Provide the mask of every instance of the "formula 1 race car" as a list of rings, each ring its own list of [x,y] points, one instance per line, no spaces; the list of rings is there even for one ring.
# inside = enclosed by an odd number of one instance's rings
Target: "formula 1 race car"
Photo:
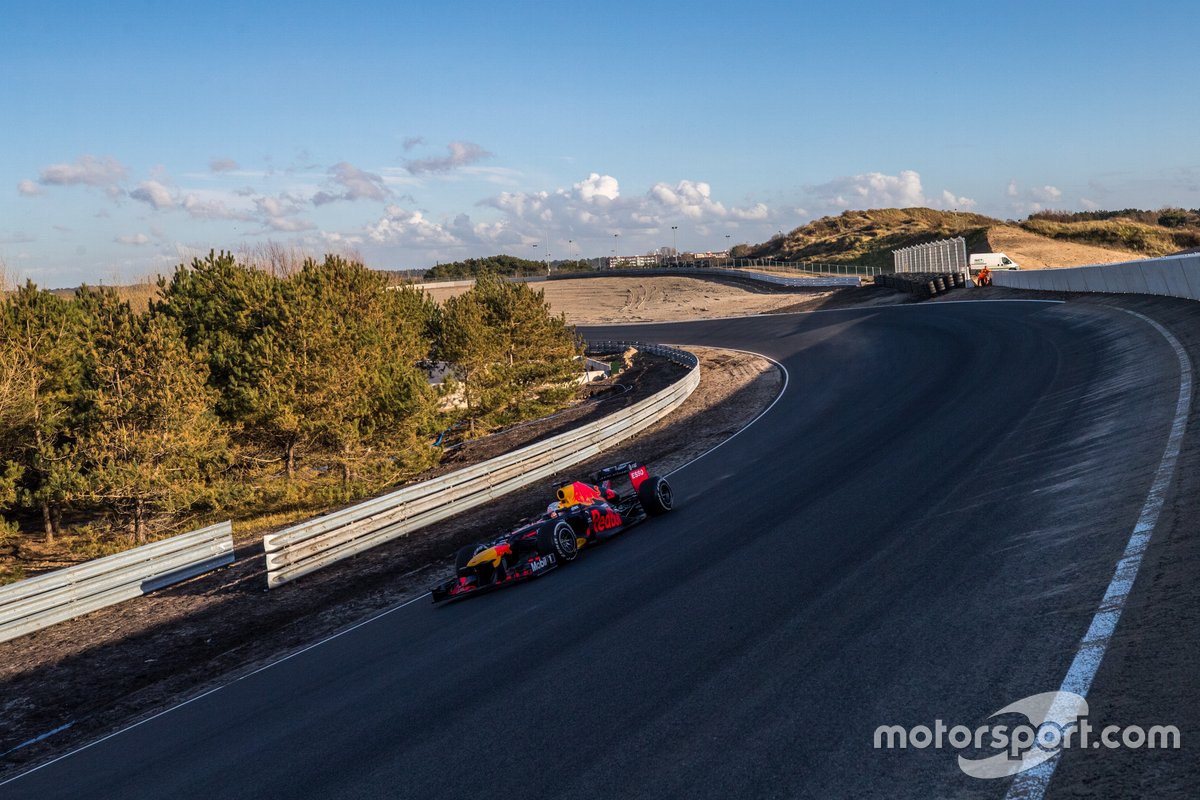
[[[664,478],[651,475],[644,464],[629,462],[605,468],[591,475],[588,482],[572,481],[556,486],[557,499],[544,513],[490,542],[463,547],[456,554],[456,577],[433,587],[431,593],[434,602],[455,599],[536,576],[575,559],[581,549],[589,544],[609,538],[653,515],[665,514],[672,509],[673,497],[670,485]]]

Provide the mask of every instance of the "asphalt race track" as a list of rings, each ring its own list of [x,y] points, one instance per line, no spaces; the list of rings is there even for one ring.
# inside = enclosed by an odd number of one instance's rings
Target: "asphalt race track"
[[[955,749],[876,750],[872,735],[878,725],[980,725],[999,708],[1026,696],[1057,689],[1094,614],[1145,500],[1170,428],[1179,384],[1176,355],[1153,327],[1113,309],[1027,302],[949,303],[588,330],[588,336],[742,348],[773,357],[790,373],[786,392],[766,416],[718,449],[671,476],[679,508],[538,581],[438,609],[424,599],[0,787],[4,798],[452,798],[497,796],[590,798],[1003,797],[1010,781],[972,779],[958,769]],[[1055,780],[1049,796],[1086,791]]]

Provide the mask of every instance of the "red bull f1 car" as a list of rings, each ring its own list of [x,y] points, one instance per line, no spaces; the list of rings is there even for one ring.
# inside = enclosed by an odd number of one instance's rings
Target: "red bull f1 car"
[[[582,547],[611,537],[652,516],[668,513],[673,507],[672,489],[666,479],[651,474],[644,464],[629,462],[605,468],[591,475],[588,481],[573,481],[560,484],[556,490],[557,499],[544,513],[490,542],[465,546],[456,553],[456,577],[431,588],[434,603],[467,596],[537,576],[575,559]]]

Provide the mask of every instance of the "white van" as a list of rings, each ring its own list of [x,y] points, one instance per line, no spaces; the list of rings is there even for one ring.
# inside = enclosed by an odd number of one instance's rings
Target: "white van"
[[[969,255],[969,266],[972,273],[977,273],[985,267],[989,267],[992,271],[999,270],[1019,270],[1019,265],[1011,260],[1003,253],[978,253]]]

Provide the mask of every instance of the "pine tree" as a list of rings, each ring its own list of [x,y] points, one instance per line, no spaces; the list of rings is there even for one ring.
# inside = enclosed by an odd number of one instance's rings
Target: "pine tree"
[[[225,433],[214,411],[217,394],[206,385],[208,367],[186,348],[178,321],[159,313],[136,314],[110,290],[81,289],[77,298],[87,314],[91,336],[85,359],[85,404],[78,444],[87,479],[86,489],[89,499],[110,507],[127,526],[137,543],[143,543],[156,522],[171,521],[209,496],[216,473],[226,464],[228,446]]]
[[[0,421],[0,440],[10,461],[19,466],[22,474],[15,499],[20,505],[40,511],[47,539],[52,541],[60,526],[63,506],[79,487],[79,474],[72,433],[81,378],[82,316],[73,302],[39,289],[30,282],[6,299],[0,311],[0,352],[4,353],[8,399]]]
[[[159,278],[160,301],[154,305],[154,310],[177,320],[190,349],[203,355],[209,367],[209,384],[219,392],[218,412],[224,420],[234,426],[244,423],[251,410],[247,404],[253,401],[241,389],[255,379],[248,353],[251,342],[278,319],[280,281],[268,273],[237,262],[232,254],[211,252],[203,259],[194,259],[190,266],[180,265],[170,280]]]
[[[12,453],[17,450],[10,442],[17,440],[13,433],[22,427],[26,414],[24,406],[26,399],[20,384],[20,376],[25,370],[17,352],[9,349],[0,349],[0,453]],[[7,510],[16,504],[19,483],[24,469],[10,458],[0,458],[0,512]],[[18,533],[16,524],[8,521],[0,514],[0,547],[7,547]]]
[[[416,363],[429,356],[432,303],[412,289],[387,290],[386,279],[357,263],[330,255],[323,262],[307,261],[300,272],[289,277],[281,287],[277,321],[253,340],[249,349],[252,380],[236,386],[247,397],[251,426],[280,449],[291,478],[298,456],[323,454],[338,463],[346,486],[353,480],[356,464],[389,459],[402,468],[427,465],[431,457],[428,447],[418,444],[417,433],[427,427],[433,411],[433,395]]]
[[[534,417],[561,406],[575,395],[581,348],[574,331],[563,318],[552,313],[542,294],[523,283],[506,282],[495,276],[483,276],[468,292],[446,301],[440,320],[439,354],[443,359],[453,363],[464,387],[472,432],[479,421],[486,427]]]

